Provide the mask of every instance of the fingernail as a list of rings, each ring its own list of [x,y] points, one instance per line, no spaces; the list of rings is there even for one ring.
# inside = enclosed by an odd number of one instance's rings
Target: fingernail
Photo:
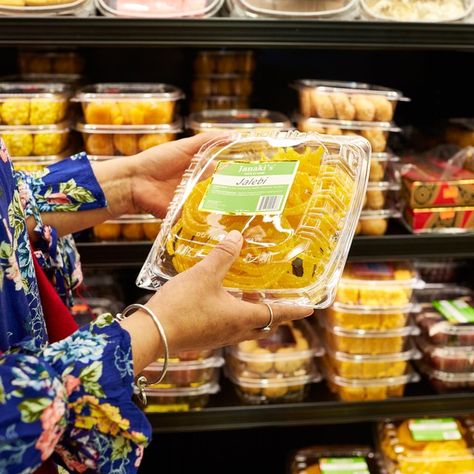
[[[237,243],[240,243],[242,236],[240,232],[236,230],[232,230],[227,234],[226,239],[227,240]]]

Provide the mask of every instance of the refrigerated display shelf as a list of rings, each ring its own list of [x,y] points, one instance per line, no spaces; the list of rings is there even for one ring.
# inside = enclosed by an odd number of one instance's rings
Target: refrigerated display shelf
[[[87,18],[47,18],[5,17],[0,19],[0,46],[36,45],[77,45],[98,47],[103,46],[135,46],[212,47],[237,46],[248,47],[285,47],[397,50],[474,50],[474,24],[435,24],[349,21],[257,20],[221,18],[190,20],[160,20],[93,17]]]

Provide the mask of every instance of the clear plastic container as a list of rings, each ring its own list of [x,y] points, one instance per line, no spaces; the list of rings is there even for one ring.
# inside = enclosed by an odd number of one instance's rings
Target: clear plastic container
[[[52,50],[32,49],[30,50],[20,50],[18,53],[18,66],[20,74],[39,74],[55,76],[56,75],[79,75],[84,72],[85,64],[84,58],[78,51],[64,50]]]
[[[398,157],[390,153],[372,153],[370,167],[369,182],[378,182],[386,180],[388,177],[389,172],[391,172],[391,165],[399,161]]]
[[[194,62],[194,70],[197,75],[230,74],[243,74],[248,75],[252,74],[255,68],[255,55],[253,51],[249,50],[203,50],[198,52]]]
[[[439,393],[457,392],[474,391],[474,372],[457,373],[447,372],[431,368],[427,363],[420,362],[417,365],[418,370],[428,379],[435,391]]]
[[[300,375],[289,377],[280,377],[262,378],[235,374],[231,368],[226,367],[226,374],[232,382],[239,397],[243,402],[250,404],[260,404],[283,403],[300,402],[304,400],[308,390],[309,384],[321,381],[321,376],[313,364],[313,369],[309,372]]]
[[[147,388],[145,391],[148,403],[144,410],[147,413],[180,412],[185,411],[194,411],[203,409],[208,404],[210,395],[218,393],[220,388],[217,382],[212,381],[197,387],[158,388]]]
[[[298,130],[305,132],[315,132],[323,134],[336,135],[355,135],[362,136],[370,142],[372,148],[372,152],[377,153],[381,153],[386,151],[388,138],[390,132],[398,132],[401,130],[390,122],[372,122],[350,121],[315,118],[304,118],[298,120]]]
[[[13,16],[52,16],[63,15],[88,16],[94,12],[93,0],[13,0],[0,0],[0,15]]]
[[[59,161],[65,157],[62,155],[58,155],[55,157],[40,157],[36,158],[26,157],[15,157],[13,160],[13,165],[16,171],[29,172],[36,172],[41,171],[45,168]]]
[[[160,233],[138,277],[137,285],[150,289],[158,287],[163,279],[168,279],[200,262],[232,229],[243,231],[244,241],[241,255],[236,261],[224,280],[225,287],[237,297],[250,292],[256,300],[271,301],[279,300],[294,304],[315,307],[327,307],[332,301],[335,288],[349,249],[356,223],[354,218],[360,211],[368,175],[368,142],[357,138],[326,137],[295,132],[278,132],[266,134],[242,134],[214,139],[207,143],[195,157],[176,192]],[[232,199],[227,198],[230,188]]]
[[[85,149],[89,155],[110,157],[111,156],[131,156],[150,148],[176,139],[177,134],[182,131],[181,124],[179,121],[172,124],[156,125],[146,125],[138,126],[134,125],[124,126],[90,125],[81,123],[77,123],[75,129],[82,133]]]
[[[379,211],[387,208],[389,203],[393,203],[397,195],[400,188],[399,183],[388,181],[381,181],[379,182],[369,182],[368,185],[363,210],[374,211]]]
[[[286,130],[292,128],[291,123],[287,117],[282,113],[263,109],[250,109],[238,110],[225,111],[217,110],[210,110],[197,113],[193,113],[188,117],[187,126],[195,133],[210,131],[231,130]]]
[[[325,340],[330,350],[344,352],[357,355],[364,354],[369,354],[374,355],[400,352],[407,348],[410,336],[419,334],[420,332],[416,326],[406,326],[401,328],[382,331],[376,330],[351,330],[333,326],[326,322],[325,327]]]
[[[121,218],[104,222],[93,227],[93,233],[96,240],[103,241],[116,241],[118,240],[133,241],[154,240],[161,229],[162,221],[151,215],[130,215],[128,216],[122,216]]]
[[[223,110],[246,109],[251,105],[248,97],[230,96],[206,96],[208,97],[193,98],[190,104],[190,112],[196,112],[218,110]]]
[[[313,329],[309,323],[303,320],[279,326],[275,334],[267,338],[246,341],[229,348],[227,354],[227,364],[238,377],[262,379],[283,378],[306,375],[312,371],[314,357],[323,355],[323,350]]]
[[[4,125],[18,126],[21,125],[46,125],[57,124],[64,120],[67,114],[68,100],[71,92],[67,84],[53,83],[6,82],[0,84],[0,123]]]
[[[359,445],[319,445],[303,448],[292,454],[289,465],[289,474],[329,474],[333,473],[362,474],[384,474],[380,469],[380,462],[377,456],[370,447]],[[340,470],[335,470],[337,466]]]
[[[334,81],[326,81],[303,79],[291,84],[299,93],[300,99],[300,111],[304,117],[312,117],[324,119],[337,119],[341,121],[372,122],[392,122],[398,101],[409,101],[400,91],[365,83]]]
[[[96,6],[101,13],[107,16],[111,16],[143,18],[200,18],[213,16],[220,10],[225,0],[186,0],[182,2],[178,2],[170,0],[163,0],[156,2],[145,2],[138,0],[95,0]]]
[[[471,0],[412,0],[408,2],[401,0],[361,0],[362,18],[370,20],[411,22],[455,22],[465,20],[472,12],[474,8],[474,2]]]
[[[226,96],[249,97],[253,91],[253,82],[251,76],[232,74],[212,74],[214,75],[198,76],[192,81],[192,90],[195,98],[213,96]]]
[[[472,419],[468,418],[426,418],[415,420],[386,421],[379,424],[377,430],[378,448],[383,458],[385,466],[389,474],[471,474],[474,470],[474,445]]]
[[[419,274],[422,280],[428,283],[452,283],[456,282],[460,274],[460,271],[463,266],[461,262],[448,259],[438,258],[434,260],[420,260],[415,262],[415,267]]]
[[[362,211],[357,225],[355,234],[357,235],[378,236],[386,234],[388,227],[389,219],[400,217],[400,212],[395,209],[389,208],[376,211],[368,210]]]
[[[168,84],[152,83],[102,83],[88,86],[80,90],[72,100],[81,103],[84,116],[85,123],[95,125],[146,125],[167,124],[174,123],[177,101],[184,97],[182,91],[176,87]]]
[[[217,375],[218,369],[224,365],[224,359],[217,352],[214,355],[206,359],[191,361],[171,361],[168,366],[167,372],[164,379],[158,384],[152,384],[147,387],[151,388],[166,388],[189,387],[196,387],[211,382]],[[150,383],[158,379],[162,370],[162,364],[158,363],[153,363],[143,370],[141,374],[145,376]]]
[[[31,157],[38,156],[38,157],[58,155],[69,147],[70,140],[70,130],[65,122],[57,125],[21,126],[0,126],[0,136],[2,137],[9,152],[12,157]]]
[[[346,267],[338,287],[336,301],[348,305],[362,305],[382,308],[403,306],[410,303],[414,288],[421,285],[416,273],[410,264],[401,262],[380,262],[354,263],[350,262]]]
[[[387,330],[403,328],[407,325],[410,314],[414,309],[414,305],[410,304],[398,307],[379,308],[371,306],[360,306],[349,304],[336,303],[329,308],[325,310],[322,316],[327,319],[328,323],[332,326],[351,330],[355,329],[372,330]]]
[[[394,377],[398,377],[405,374],[409,366],[409,361],[419,359],[422,354],[412,345],[403,351],[394,353],[372,355],[354,354],[337,351],[327,350],[326,363],[330,365],[336,374],[342,377],[350,379],[370,379]]]

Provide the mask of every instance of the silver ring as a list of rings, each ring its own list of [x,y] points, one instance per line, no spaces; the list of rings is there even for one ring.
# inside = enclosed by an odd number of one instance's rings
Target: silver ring
[[[272,307],[271,308],[270,304],[264,303],[263,304],[267,306],[268,309],[270,314],[270,318],[269,321],[266,326],[262,327],[260,330],[265,333],[271,331],[272,328],[271,327],[273,323],[274,319],[274,315]]]

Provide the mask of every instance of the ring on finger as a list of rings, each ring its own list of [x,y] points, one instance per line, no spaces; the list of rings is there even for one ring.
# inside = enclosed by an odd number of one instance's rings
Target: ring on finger
[[[271,331],[272,327],[271,327],[274,321],[274,313],[272,307],[269,305],[271,304],[263,303],[268,309],[270,315],[268,323],[263,327],[259,329],[263,332],[266,333]]]

